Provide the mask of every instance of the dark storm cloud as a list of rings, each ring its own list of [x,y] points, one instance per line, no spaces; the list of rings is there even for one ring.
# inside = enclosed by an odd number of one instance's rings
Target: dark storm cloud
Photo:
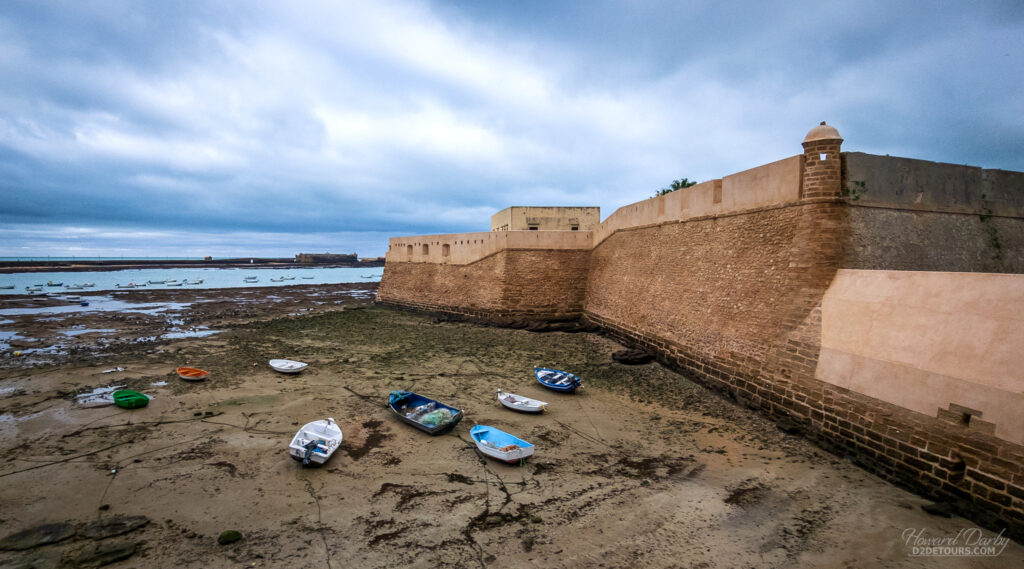
[[[8,2],[0,13],[0,182],[5,198],[0,255],[46,254],[73,241],[98,255],[130,242],[140,256],[175,242],[191,250],[212,249],[259,255],[252,247],[293,249],[345,239],[364,244],[363,255],[383,253],[386,235],[487,230],[490,213],[509,205],[600,205],[605,215],[624,204],[647,197],[674,178],[710,179],[798,153],[803,134],[822,119],[839,127],[849,149],[1024,171],[1024,10],[1019,2],[946,3],[858,2],[745,3],[644,1],[472,3],[397,1],[387,2]]]

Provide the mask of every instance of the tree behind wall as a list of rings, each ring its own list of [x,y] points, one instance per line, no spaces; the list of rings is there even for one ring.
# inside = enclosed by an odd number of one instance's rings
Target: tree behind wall
[[[665,195],[674,191],[695,185],[699,182],[693,181],[689,181],[686,177],[678,180],[674,180],[671,184],[669,188],[664,188],[657,192],[654,197]]]

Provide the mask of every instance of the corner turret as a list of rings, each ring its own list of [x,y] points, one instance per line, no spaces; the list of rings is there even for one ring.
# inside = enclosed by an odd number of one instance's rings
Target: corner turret
[[[802,199],[825,198],[842,198],[841,167],[840,147],[843,141],[837,129],[822,121],[819,125],[810,130],[802,143],[804,150],[804,168],[801,195]]]

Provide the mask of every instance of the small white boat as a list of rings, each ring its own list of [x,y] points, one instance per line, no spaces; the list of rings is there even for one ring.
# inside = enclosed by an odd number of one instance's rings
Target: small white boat
[[[307,363],[284,359],[274,359],[269,361],[269,365],[276,371],[283,373],[290,374],[298,373],[305,369],[308,365]]]
[[[505,393],[500,388],[497,392],[498,401],[503,405],[511,409],[522,412],[531,413],[542,413],[546,408],[547,403],[545,402],[510,393]]]
[[[204,280],[205,279],[196,279],[194,280],[186,280],[184,284],[193,285],[203,284]]]
[[[273,282],[283,282],[284,280],[284,278],[270,278],[270,281]]]
[[[292,280],[296,280],[294,276],[286,276],[281,278],[284,280],[288,280],[288,281]]]
[[[329,418],[308,423],[300,429],[293,438],[289,446],[289,453],[292,458],[301,461],[303,465],[315,464],[320,465],[326,462],[339,447],[343,438],[342,432],[335,422],[333,418]]]
[[[42,285],[37,285],[35,286],[27,286],[25,290],[29,292],[41,292],[42,288]]]
[[[166,282],[166,280],[148,280],[148,284],[165,284]]]
[[[170,282],[166,283],[166,286],[182,286],[185,284],[182,282]]]
[[[14,285],[2,285],[1,287],[0,285],[0,289],[7,290],[9,290],[14,289]]]
[[[475,442],[479,451],[487,456],[509,463],[515,464],[534,454],[534,445],[493,427],[481,425],[476,425],[471,430],[471,436]]]
[[[312,279],[315,277],[311,276],[303,276],[300,278],[307,279]]]

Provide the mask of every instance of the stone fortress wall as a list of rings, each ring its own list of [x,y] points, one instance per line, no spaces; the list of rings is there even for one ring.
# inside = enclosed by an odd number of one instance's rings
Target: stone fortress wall
[[[954,503],[962,513],[991,528],[1007,527],[1018,541],[1024,534],[1024,291],[1024,174],[840,151],[842,140],[834,128],[822,124],[806,135],[803,154],[622,207],[591,231],[513,231],[392,238],[378,295],[378,303],[489,319],[576,318],[595,324],[627,344],[651,350],[661,362],[853,460],[874,473],[930,497]]]

